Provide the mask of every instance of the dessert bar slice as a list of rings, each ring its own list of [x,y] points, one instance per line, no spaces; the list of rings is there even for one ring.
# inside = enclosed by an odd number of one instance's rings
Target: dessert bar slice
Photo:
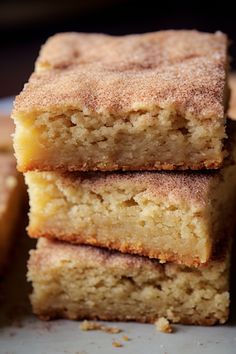
[[[91,319],[152,322],[163,316],[175,323],[210,325],[217,323],[223,323],[228,319],[229,305],[229,252],[222,253],[222,258],[214,260],[204,267],[192,268],[171,263],[161,264],[156,260],[151,260],[145,257],[126,255],[115,252],[111,252],[88,246],[77,246],[55,241],[40,239],[36,250],[32,251],[28,265],[28,280],[32,282],[33,292],[31,299],[34,313],[44,319],[49,319],[57,317],[62,317],[72,319]]]
[[[227,74],[227,37],[219,32],[211,34],[194,31],[171,31],[115,37],[99,34],[66,33],[57,35],[49,39],[42,49],[36,64],[36,69],[22,92],[16,99],[13,114],[16,125],[16,131],[14,141],[19,171],[38,170],[87,171],[98,170],[157,170],[219,168],[224,158],[225,114],[228,103]]]

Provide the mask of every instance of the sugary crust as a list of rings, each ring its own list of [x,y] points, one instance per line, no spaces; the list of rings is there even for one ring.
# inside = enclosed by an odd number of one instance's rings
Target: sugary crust
[[[36,70],[15,102],[15,109],[13,115],[22,112],[62,112],[68,109],[79,109],[84,112],[119,115],[140,110],[151,110],[157,107],[174,109],[179,113],[193,115],[201,119],[224,118],[226,72],[227,68],[227,37],[219,32],[212,34],[202,33],[195,31],[179,31],[171,30],[145,34],[116,37],[100,34],[65,33],[51,37],[42,49],[36,65]]]
[[[104,186],[109,186],[118,185],[125,188],[126,185],[130,185],[136,184],[143,187],[147,193],[163,198],[169,198],[186,201],[187,200],[196,203],[204,205],[208,202],[208,194],[211,183],[216,183],[221,178],[221,174],[219,171],[189,172],[167,172],[163,171],[157,172],[144,172],[138,172],[134,173],[126,172],[119,172],[115,173],[111,172],[92,172],[82,173],[78,172],[70,173],[58,174],[58,176],[64,185],[69,186],[74,186],[76,187],[81,185],[87,187],[93,191],[95,191]]]

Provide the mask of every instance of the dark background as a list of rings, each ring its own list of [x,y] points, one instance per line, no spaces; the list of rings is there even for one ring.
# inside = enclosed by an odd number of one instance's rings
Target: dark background
[[[163,29],[195,29],[212,32],[220,30],[228,34],[232,42],[230,53],[232,57],[232,68],[236,68],[236,48],[236,17],[233,5],[228,1],[221,2],[195,1],[180,1],[172,2],[164,0],[156,1],[145,0],[141,1],[127,0],[46,0],[21,0],[0,0],[0,76],[1,80],[0,91],[0,97],[18,94],[24,83],[28,78],[33,69],[35,60],[41,45],[47,37],[57,32],[64,31],[102,32],[116,35],[130,33],[138,33]]]

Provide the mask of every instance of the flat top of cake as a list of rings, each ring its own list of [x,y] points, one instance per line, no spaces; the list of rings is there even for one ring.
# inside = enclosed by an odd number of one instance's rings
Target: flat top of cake
[[[220,180],[221,173],[217,171],[191,172],[167,172],[163,171],[153,172],[121,172],[117,173],[109,172],[93,172],[79,173],[81,172],[64,173],[60,175],[59,183],[61,183],[69,187],[74,186],[76,187],[81,184],[85,187],[89,187],[95,193],[104,188],[125,189],[128,183],[132,186],[137,186],[145,191],[145,193],[166,199],[171,200],[184,201],[187,203],[192,202],[198,205],[205,205],[210,197],[211,186],[216,184]]]
[[[17,182],[16,160],[13,154],[4,153],[0,153],[0,218],[7,205],[7,202],[10,194],[9,191],[10,191],[16,186]]]
[[[78,109],[87,114],[95,113],[106,114],[128,114],[134,111],[145,110],[150,111],[158,107],[177,110],[180,114],[187,113],[201,118],[224,117],[224,90],[226,81],[227,59],[227,37],[219,31],[214,34],[203,33],[196,31],[183,31],[171,30],[151,33],[122,36],[118,37],[100,34],[64,33],[51,37],[42,48],[41,52],[36,64],[36,71],[25,86],[21,94],[16,98],[15,107],[15,112],[48,111],[53,114],[62,113],[66,110]]]

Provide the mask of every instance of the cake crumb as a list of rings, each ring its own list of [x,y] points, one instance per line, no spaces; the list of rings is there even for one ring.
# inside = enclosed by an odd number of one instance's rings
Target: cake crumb
[[[113,347],[115,347],[120,348],[118,347],[123,347],[123,344],[117,341],[113,341],[112,343]]]
[[[122,332],[122,329],[121,329],[117,327],[109,327],[103,324],[96,322],[84,320],[80,325],[80,329],[84,331],[95,330],[99,330],[103,331],[107,333],[114,334]]]
[[[125,335],[121,338],[125,341],[130,341],[130,338],[126,335]]]
[[[169,320],[164,317],[160,317],[155,323],[156,329],[161,332],[168,333],[172,333],[173,331],[172,325],[171,327]]]

